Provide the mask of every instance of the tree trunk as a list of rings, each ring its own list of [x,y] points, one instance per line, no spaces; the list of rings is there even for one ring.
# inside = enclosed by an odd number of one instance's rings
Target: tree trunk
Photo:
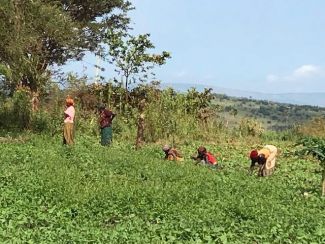
[[[126,77],[125,84],[125,100],[126,106],[128,103],[128,96],[129,98],[128,89],[128,77]]]
[[[144,130],[145,126],[144,119],[144,115],[145,114],[141,113],[138,119],[137,135],[136,142],[136,150],[137,150],[143,145],[144,141]]]
[[[325,164],[323,164],[323,170],[322,185],[322,195],[324,198],[325,194]]]
[[[144,141],[144,132],[145,126],[144,117],[145,119],[144,111],[146,103],[145,99],[144,99],[140,101],[139,106],[139,112],[140,112],[138,120],[137,132],[136,143],[136,150],[140,148],[143,145]]]
[[[33,92],[32,95],[31,104],[32,102],[32,112],[34,113],[38,111],[39,109],[40,102],[39,100],[39,96],[37,92]]]

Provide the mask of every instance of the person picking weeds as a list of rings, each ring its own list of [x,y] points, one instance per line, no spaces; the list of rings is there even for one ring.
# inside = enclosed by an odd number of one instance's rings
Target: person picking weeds
[[[169,145],[165,144],[167,145],[164,145],[162,149],[165,154],[165,158],[166,160],[175,161],[183,161],[183,158],[179,151],[174,148],[169,146]]]
[[[217,160],[215,156],[210,152],[208,152],[206,148],[202,146],[200,146],[197,150],[197,156],[192,156],[192,159],[196,160],[197,162],[202,164],[204,165],[217,166]]]
[[[271,145],[265,145],[261,150],[257,150],[255,149],[250,152],[250,156],[251,162],[250,171],[252,172],[255,165],[258,164],[259,166],[258,176],[269,176],[273,174],[275,167],[277,153],[277,149],[275,146]]]

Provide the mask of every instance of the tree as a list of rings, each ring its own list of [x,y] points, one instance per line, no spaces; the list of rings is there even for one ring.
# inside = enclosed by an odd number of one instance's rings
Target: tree
[[[163,65],[170,56],[169,52],[164,51],[160,54],[151,54],[147,51],[155,48],[155,47],[149,38],[151,34],[145,34],[134,36],[124,31],[115,31],[111,29],[107,33],[105,41],[108,45],[109,49],[109,55],[108,60],[115,65],[117,73],[122,76],[121,84],[125,84],[124,85],[126,93],[125,99],[128,104],[129,90],[129,86],[131,83],[142,82],[148,80],[150,74],[154,75],[154,73],[150,72],[154,67],[156,65]]]
[[[127,11],[131,9],[131,3],[125,0],[86,0],[82,1],[78,0],[14,0],[10,1],[6,0],[0,0],[0,37],[2,44],[0,47],[0,61],[2,78],[8,86],[10,90],[14,90],[18,83],[28,87],[33,91],[38,91],[50,78],[49,67],[56,65],[62,65],[67,61],[73,59],[80,60],[83,56],[85,51],[98,52],[103,48],[101,45],[104,35],[109,28],[117,28],[126,29],[129,21],[126,15]]]
[[[203,92],[199,92],[194,88],[190,88],[187,92],[185,99],[186,105],[186,109],[187,113],[191,113],[192,114],[201,120],[206,126],[208,119],[208,118],[212,117],[216,112],[216,108],[211,107],[211,102],[214,97],[212,93],[212,89],[210,87],[209,89],[205,88]]]

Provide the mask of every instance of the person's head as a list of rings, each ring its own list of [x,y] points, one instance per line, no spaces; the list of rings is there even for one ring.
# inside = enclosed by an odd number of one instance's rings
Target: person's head
[[[202,155],[206,153],[207,151],[207,149],[205,147],[201,146],[200,146],[197,151],[198,151],[198,154]]]
[[[74,101],[69,95],[66,99],[66,105],[67,107],[74,106]]]
[[[162,149],[165,153],[167,152],[172,148],[167,144],[165,145],[164,145]]]
[[[258,154],[258,164],[265,164],[266,162],[266,158],[264,154],[260,154],[259,156]]]
[[[98,107],[99,111],[102,111],[106,109],[106,108],[105,104],[100,104]]]
[[[255,148],[255,150],[252,150],[250,153],[250,158],[253,163],[259,162],[258,161],[258,152]]]

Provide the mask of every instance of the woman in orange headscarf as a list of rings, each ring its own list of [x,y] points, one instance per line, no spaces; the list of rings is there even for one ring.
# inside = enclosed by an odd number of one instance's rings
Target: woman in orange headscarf
[[[68,96],[66,100],[66,108],[64,112],[64,120],[63,139],[63,144],[67,144],[70,145],[74,144],[74,122],[75,112],[74,103],[73,99]]]

